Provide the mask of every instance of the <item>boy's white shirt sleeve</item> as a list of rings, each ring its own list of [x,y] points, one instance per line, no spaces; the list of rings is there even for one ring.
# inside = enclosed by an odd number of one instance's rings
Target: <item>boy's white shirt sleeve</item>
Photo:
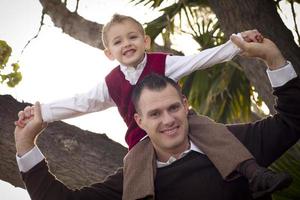
[[[241,52],[240,48],[239,48],[230,40],[226,42],[227,43],[212,48],[206,49],[194,55],[186,56],[166,56],[166,64],[165,75],[171,78],[176,81],[185,76],[197,70],[202,69],[208,68],[216,64],[231,60],[236,55]],[[242,38],[239,33],[238,36]]]
[[[95,88],[86,93],[76,95],[72,97],[56,101],[51,103],[45,104],[41,104],[41,109],[43,121],[47,122],[51,122],[70,118],[79,116],[85,114],[103,110],[116,105],[111,98],[109,94],[107,86],[105,81],[98,84]]]
[[[267,70],[268,76],[271,83],[273,87],[277,87],[282,86],[287,82],[291,80],[296,77],[297,77],[297,75],[291,63],[289,61],[288,64],[285,66],[279,69],[275,70]],[[38,148],[39,147],[34,147],[33,149],[21,157],[17,157],[17,163],[19,168],[21,172],[26,172],[28,171],[37,164],[44,159],[43,155]]]

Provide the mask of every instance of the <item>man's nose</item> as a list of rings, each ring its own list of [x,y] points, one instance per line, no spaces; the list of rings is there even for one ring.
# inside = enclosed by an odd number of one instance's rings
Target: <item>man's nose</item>
[[[175,120],[173,116],[168,112],[165,112],[162,117],[162,121],[164,125],[169,125],[173,124]]]

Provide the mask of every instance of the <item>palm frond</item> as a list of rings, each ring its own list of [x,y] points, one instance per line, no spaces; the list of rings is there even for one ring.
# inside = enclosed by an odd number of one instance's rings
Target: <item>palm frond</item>
[[[296,144],[281,157],[281,158],[271,165],[271,168],[276,171],[285,171],[289,173],[293,178],[293,182],[291,186],[288,188],[282,191],[278,192],[273,195],[273,199],[276,200],[294,200],[299,199],[300,195],[300,189],[299,191],[300,181],[300,142]]]

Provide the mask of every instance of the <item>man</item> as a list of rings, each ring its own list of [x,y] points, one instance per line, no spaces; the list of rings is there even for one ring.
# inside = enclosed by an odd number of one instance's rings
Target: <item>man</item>
[[[212,164],[204,154],[191,143],[188,137],[188,131],[197,131],[198,127],[188,127],[188,105],[186,100],[170,81],[164,77],[152,75],[144,80],[136,89],[133,96],[137,112],[134,117],[138,125],[146,131],[154,148],[157,158],[157,171],[155,179],[155,199],[207,199],[211,200],[218,199],[252,199],[248,183],[245,178],[239,178],[230,182],[225,182]],[[269,39],[264,39],[263,43],[245,43],[234,36],[231,40],[244,50],[246,55],[252,57],[259,57],[265,60],[269,68],[268,74],[278,100],[277,105],[278,114],[252,124],[227,125],[227,127],[250,151],[261,165],[268,166],[298,140],[300,136],[300,93],[300,81],[290,63],[287,63],[275,45]],[[41,117],[39,104],[35,104],[34,118],[31,114],[32,110],[25,110],[23,114],[28,118],[28,122],[24,128],[16,127],[15,134],[18,164],[28,191],[33,200],[42,199],[122,199],[123,179],[122,169],[118,170],[115,174],[107,178],[104,182],[73,191],[69,189],[60,182],[49,172],[44,158],[37,148],[34,142],[39,133],[44,127]],[[271,199],[268,195],[260,199]]]

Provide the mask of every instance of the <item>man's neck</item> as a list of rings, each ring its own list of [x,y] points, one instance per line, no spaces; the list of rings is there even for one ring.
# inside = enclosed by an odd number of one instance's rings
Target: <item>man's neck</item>
[[[164,150],[166,151],[159,149],[161,150],[156,149],[157,159],[158,161],[162,162],[166,162],[172,157],[176,159],[178,159],[182,157],[182,154],[190,148],[190,143],[188,140],[185,145],[175,148],[173,148],[169,150]]]

